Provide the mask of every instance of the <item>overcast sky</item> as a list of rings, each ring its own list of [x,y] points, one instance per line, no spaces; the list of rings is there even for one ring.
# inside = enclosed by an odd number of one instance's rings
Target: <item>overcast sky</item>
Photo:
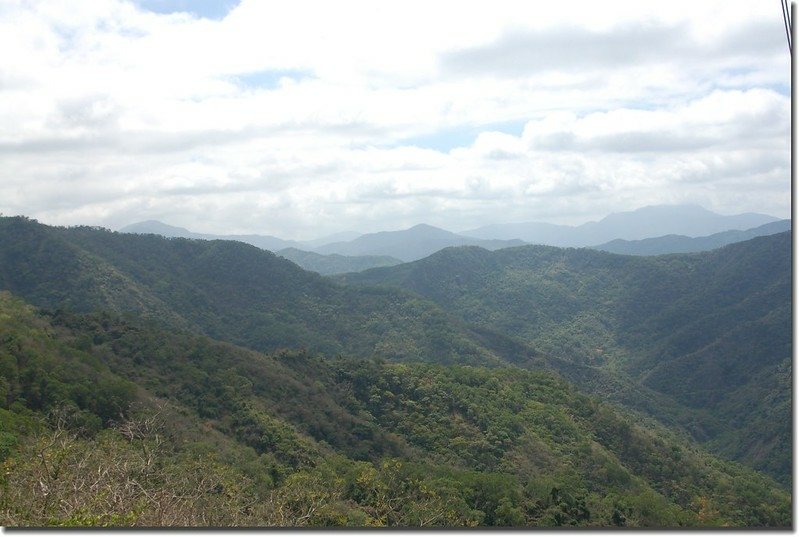
[[[257,233],[305,239],[345,230],[370,231],[401,229],[423,222],[457,231],[491,223],[537,221],[575,224],[651,204],[696,203],[725,214],[755,211],[786,218],[790,209],[790,65],[780,8],[776,0],[604,1],[335,1],[45,0],[0,1],[0,213],[24,214],[49,224],[118,227],[150,218],[208,233]]]

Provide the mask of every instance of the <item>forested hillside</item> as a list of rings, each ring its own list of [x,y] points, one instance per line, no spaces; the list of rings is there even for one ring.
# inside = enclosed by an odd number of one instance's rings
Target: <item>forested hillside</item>
[[[304,270],[287,260],[253,246],[233,241],[202,241],[116,233],[92,228],[53,228],[22,218],[0,218],[0,287],[19,295],[37,306],[64,307],[83,312],[98,310],[137,313],[180,328],[200,331],[212,337],[267,352],[282,348],[304,348],[329,354],[348,353],[360,356],[378,356],[393,360],[425,360],[434,355],[437,362],[495,364],[502,362],[498,354],[479,343],[462,325],[431,302],[400,290],[346,288]]]
[[[54,228],[23,218],[1,218],[0,223],[0,288],[12,291],[0,299],[0,448],[6,469],[0,512],[9,525],[278,525],[747,526],[790,526],[790,372],[790,242],[787,234],[761,238],[704,254],[638,258],[593,251],[529,246],[492,252],[473,247],[447,249],[418,262],[328,280],[271,253],[233,241],[200,241],[115,233],[95,228]],[[693,442],[698,439],[718,453],[769,472],[782,483],[710,455]],[[86,468],[108,468],[89,480]]]
[[[708,422],[669,397],[621,376],[588,368],[575,369],[571,353],[544,354],[513,331],[455,318],[462,312],[447,313],[429,299],[401,289],[345,287],[306,271],[267,251],[234,241],[199,241],[117,233],[91,228],[53,228],[22,218],[0,218],[0,285],[38,306],[70,308],[78,312],[104,311],[137,313],[178,329],[198,331],[212,337],[266,352],[287,348],[302,348],[332,356],[341,353],[364,358],[378,357],[395,361],[419,360],[438,363],[494,366],[510,363],[529,368],[559,371],[602,395],[609,391],[617,400],[650,414],[677,416],[667,422]],[[479,248],[450,251],[488,253]],[[443,266],[446,275],[452,267]],[[468,261],[461,268],[470,270]]]
[[[468,324],[513,335],[543,352],[561,360],[560,372],[588,390],[641,409],[668,422],[677,420],[699,440],[713,440],[713,445],[728,454],[770,472],[784,482],[790,483],[791,463],[790,365],[791,349],[791,233],[782,233],[735,244],[707,253],[646,257],[621,256],[592,250],[529,246],[490,252],[477,248],[448,249],[414,263],[347,275],[338,279],[352,284],[381,284],[411,290],[432,300]],[[680,415],[645,401],[634,401],[605,381],[609,374],[657,392],[699,412]]]
[[[0,295],[0,370],[4,397],[0,401],[0,449],[4,470],[1,479],[0,516],[4,525],[69,526],[103,525],[386,526],[653,526],[657,527],[790,526],[790,497],[773,483],[749,470],[717,459],[661,427],[644,428],[606,404],[579,394],[573,387],[547,373],[504,368],[402,364],[344,358],[327,359],[299,351],[265,355],[193,334],[160,329],[155,322],[108,313],[84,315],[61,310],[41,313],[5,292]]]

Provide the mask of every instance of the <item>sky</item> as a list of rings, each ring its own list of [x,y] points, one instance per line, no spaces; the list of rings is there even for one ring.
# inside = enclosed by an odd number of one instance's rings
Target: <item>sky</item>
[[[743,0],[601,1],[419,1],[113,0],[0,0],[0,173],[0,214],[29,216],[50,225],[92,225],[115,229],[150,218],[205,234],[259,233],[291,239],[308,239],[348,230],[364,232],[403,229],[422,222],[457,232],[493,223],[537,221],[577,224],[648,205],[694,203],[723,214],[759,212],[783,218],[790,217],[790,60],[779,2]]]

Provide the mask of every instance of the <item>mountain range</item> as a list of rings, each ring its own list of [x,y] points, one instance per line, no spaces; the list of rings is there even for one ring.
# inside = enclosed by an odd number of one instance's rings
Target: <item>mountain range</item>
[[[461,234],[484,239],[519,239],[529,243],[568,247],[585,247],[599,245],[616,239],[637,240],[674,234],[692,237],[704,236],[728,230],[739,229],[748,229],[776,221],[778,218],[756,213],[747,213],[736,215],[720,215],[696,205],[661,205],[645,207],[632,211],[611,214],[597,222],[590,222],[575,226],[559,225],[547,223],[535,222],[508,224],[496,224],[465,231]]]
[[[148,220],[123,227],[119,230],[124,233],[147,234],[155,234],[170,238],[181,238],[211,240],[233,240],[246,243],[266,250],[275,251],[287,248],[302,248],[304,244],[296,241],[282,239],[269,235],[248,234],[244,235],[222,235],[195,233],[184,228],[172,226],[155,220]]]
[[[195,233],[184,228],[171,226],[158,221],[149,220],[123,227],[119,232],[137,234],[153,234],[171,238],[182,238],[208,240],[232,240],[247,243],[262,249],[273,251],[307,269],[325,275],[343,273],[396,264],[422,258],[446,247],[468,245],[475,245],[490,249],[495,249],[525,244],[518,240],[485,240],[466,237],[428,225],[420,224],[406,230],[365,234],[346,232],[304,242],[286,240],[267,235],[219,235]]]
[[[617,239],[592,248],[618,254],[631,255],[658,255],[674,253],[688,253],[712,250],[720,247],[760,236],[764,236],[791,230],[791,220],[780,220],[745,230],[729,230],[702,237],[690,237],[682,235],[669,235],[638,240],[629,240]]]
[[[0,506],[0,517],[33,525],[108,523],[158,524],[168,512],[186,525],[209,524],[202,513],[218,513],[225,524],[422,525],[755,526],[790,526],[791,439],[791,235],[787,232],[758,237],[707,252],[638,258],[590,249],[526,245],[491,250],[475,245],[447,247],[416,261],[331,277],[320,276],[266,250],[239,241],[172,238],[83,227],[57,228],[16,216],[0,221],[0,370],[0,458],[35,462],[6,465],[10,494]],[[103,490],[86,489],[84,509],[68,510],[81,482],[81,460],[122,473]],[[131,502],[108,507],[117,518],[94,518],[94,506],[127,493]],[[145,426],[151,416],[167,416],[170,435]],[[49,438],[65,438],[64,426],[75,434],[55,452]],[[43,471],[61,459],[62,481]],[[49,487],[51,497],[38,496],[39,482]],[[69,419],[46,420],[66,408]]]
[[[142,222],[121,228],[120,232],[212,240],[235,240],[273,251],[307,269],[326,275],[353,272],[420,259],[446,247],[471,245],[493,250],[529,243],[565,246],[587,246],[612,252],[642,255],[704,251],[757,236],[790,229],[790,221],[780,221],[770,216],[751,213],[733,216],[719,215],[695,205],[645,207],[631,212],[611,214],[599,222],[590,222],[577,227],[540,223],[494,225],[458,234],[424,224],[404,230],[362,234],[346,232],[309,241],[292,241],[266,235],[219,235],[201,234],[155,221]]]
[[[370,255],[392,256],[406,262],[423,258],[446,247],[471,245],[493,250],[525,244],[522,240],[515,239],[511,240],[477,239],[463,236],[425,224],[420,224],[403,231],[369,233],[347,242],[338,242],[318,247],[314,250],[321,254],[337,254],[353,256]]]

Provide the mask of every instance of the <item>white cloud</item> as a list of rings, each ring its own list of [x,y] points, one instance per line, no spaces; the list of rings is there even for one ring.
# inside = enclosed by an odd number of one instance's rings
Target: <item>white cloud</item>
[[[589,114],[581,118],[570,112],[556,112],[540,120],[527,123],[523,137],[529,146],[541,150],[568,150],[620,152],[644,152],[667,153],[675,151],[690,153],[710,147],[724,147],[728,149],[742,145],[749,149],[762,144],[772,147],[782,141],[787,142],[785,135],[790,127],[790,99],[769,90],[754,89],[745,91],[715,91],[709,95],[673,108],[646,110],[622,108]]]
[[[788,59],[779,11],[756,2],[582,3],[561,8],[530,2],[264,2],[245,0],[220,21],[183,14],[158,15],[119,0],[50,1],[0,4],[0,47],[13,53],[0,55],[0,212],[34,216],[50,223],[119,226],[149,217],[207,232],[255,232],[302,238],[345,229],[392,229],[424,221],[452,229],[473,227],[493,221],[548,219],[575,222],[652,203],[696,201],[723,212],[755,210],[787,217],[789,205]]]

